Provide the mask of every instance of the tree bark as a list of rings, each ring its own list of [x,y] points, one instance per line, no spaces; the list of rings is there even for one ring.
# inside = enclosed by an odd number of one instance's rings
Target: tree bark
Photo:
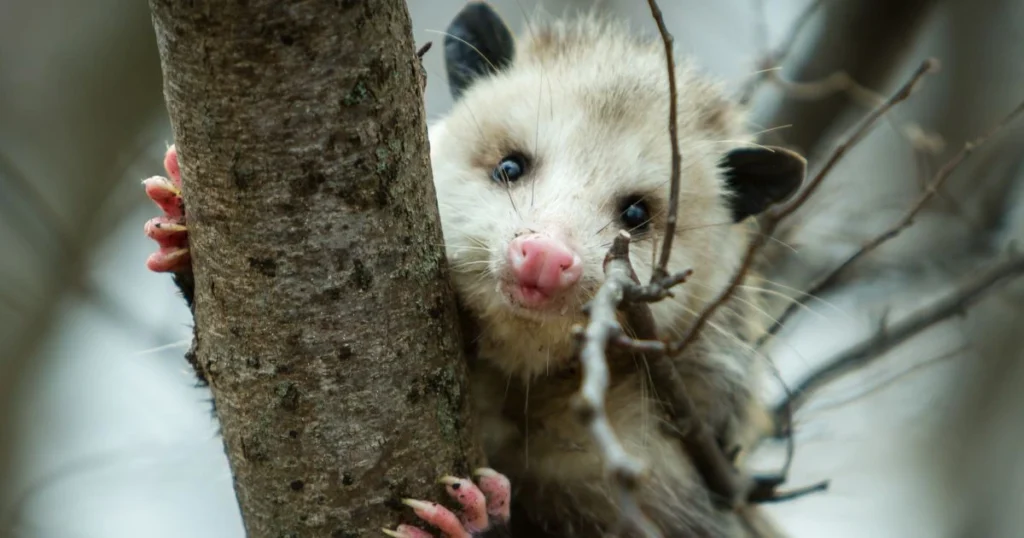
[[[195,280],[196,351],[199,366],[211,386],[247,534],[251,538],[371,536],[409,516],[399,498],[438,496],[437,478],[482,463],[469,418],[463,354],[430,173],[420,73],[405,1],[250,0],[242,2],[150,0],[165,79],[165,94],[182,165]]]

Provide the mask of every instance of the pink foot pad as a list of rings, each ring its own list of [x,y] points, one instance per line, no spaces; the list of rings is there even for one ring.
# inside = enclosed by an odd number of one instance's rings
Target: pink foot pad
[[[143,181],[146,194],[162,211],[164,215],[150,220],[145,224],[144,233],[158,243],[158,250],[147,258],[147,267],[153,272],[181,272],[190,270],[190,260],[187,231],[181,193],[182,182],[176,149],[173,145],[167,151],[164,161],[164,166],[168,177],[154,176]]]
[[[479,477],[479,486],[468,479],[446,476],[440,480],[449,496],[461,505],[461,516],[457,516],[451,511],[438,503],[408,499],[402,502],[411,507],[419,518],[428,524],[438,528],[444,538],[472,538],[480,535],[492,527],[494,523],[505,524],[510,518],[509,503],[511,495],[509,479],[494,470],[485,468],[477,470],[474,474]],[[419,528],[407,525],[401,525],[394,530],[383,529],[384,533],[394,538],[434,538],[431,534]]]

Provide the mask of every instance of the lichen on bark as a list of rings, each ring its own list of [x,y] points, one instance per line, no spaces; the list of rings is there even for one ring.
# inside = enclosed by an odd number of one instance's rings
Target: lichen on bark
[[[435,478],[482,463],[469,418],[464,361],[430,173],[419,68],[405,2],[249,0],[245,2],[150,0],[165,77],[165,94],[182,165],[195,279],[196,360],[212,389],[247,533],[251,538],[366,536],[409,517],[397,499],[439,495]]]

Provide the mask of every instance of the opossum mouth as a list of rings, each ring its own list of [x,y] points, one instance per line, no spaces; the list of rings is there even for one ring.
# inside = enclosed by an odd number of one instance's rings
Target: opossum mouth
[[[552,297],[536,286],[519,284],[512,286],[512,293],[517,303],[530,308],[542,308],[552,301]]]
[[[551,295],[538,287],[532,285],[515,282],[504,282],[501,286],[507,301],[512,309],[528,316],[540,314],[553,315],[561,315],[566,313],[568,304],[567,297],[562,294]]]

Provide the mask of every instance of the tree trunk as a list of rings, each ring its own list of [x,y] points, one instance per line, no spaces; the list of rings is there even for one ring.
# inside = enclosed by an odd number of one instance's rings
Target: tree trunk
[[[251,538],[371,536],[409,516],[399,498],[438,496],[437,477],[467,471],[480,460],[468,416],[463,355],[430,173],[419,64],[415,54],[405,1],[250,0],[242,2],[150,0],[165,78],[165,94],[183,169],[196,290],[195,312],[198,365],[211,386],[247,532]]]

